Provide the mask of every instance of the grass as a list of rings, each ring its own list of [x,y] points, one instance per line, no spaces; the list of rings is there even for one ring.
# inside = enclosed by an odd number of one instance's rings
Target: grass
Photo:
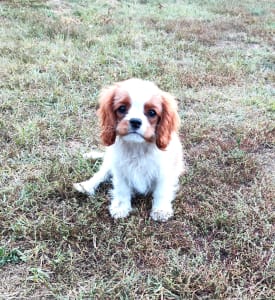
[[[16,0],[0,2],[1,39],[0,152],[0,262],[1,272],[0,299],[271,299],[274,295],[274,195],[275,189],[274,158],[274,52],[272,46],[274,35],[274,4],[270,1],[177,1],[114,1]],[[98,169],[100,162],[93,164],[84,160],[80,154],[94,146],[100,148],[96,111],[98,90],[104,85],[134,76],[154,81],[163,89],[175,94],[179,100],[180,115],[183,123],[180,133],[190,171],[181,178],[180,189],[174,204],[176,217],[164,224],[153,222],[149,217],[150,197],[140,197],[134,200],[135,211],[128,219],[113,221],[107,212],[109,184],[103,185],[93,199],[77,194],[71,189],[72,183],[89,177]]]

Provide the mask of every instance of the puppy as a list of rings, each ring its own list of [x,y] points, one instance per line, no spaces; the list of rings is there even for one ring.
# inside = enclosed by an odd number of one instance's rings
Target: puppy
[[[103,159],[103,163],[99,171],[89,180],[74,184],[74,188],[80,192],[93,195],[99,184],[111,177],[113,186],[111,194],[111,202],[109,209],[111,215],[114,219],[127,217],[131,211],[131,198],[134,193],[147,194],[152,192],[153,202],[150,216],[157,221],[165,221],[173,216],[172,200],[174,200],[180,174],[184,171],[185,167],[183,157],[181,144],[177,133],[180,125],[180,120],[177,111],[177,104],[173,96],[159,89],[153,82],[133,78],[115,84],[103,90],[100,95],[98,112],[101,128],[101,139],[104,145],[108,146]],[[86,155],[87,158],[99,158],[100,154],[92,152]]]

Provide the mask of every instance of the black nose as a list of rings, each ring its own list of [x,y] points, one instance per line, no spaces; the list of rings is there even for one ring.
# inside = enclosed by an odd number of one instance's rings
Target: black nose
[[[139,129],[142,124],[142,123],[141,119],[137,118],[133,118],[129,120],[130,124],[133,130],[134,129]]]

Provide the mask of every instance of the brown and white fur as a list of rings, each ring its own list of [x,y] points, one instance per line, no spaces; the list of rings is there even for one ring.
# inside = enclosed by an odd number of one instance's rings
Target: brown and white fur
[[[180,121],[177,111],[177,104],[173,96],[161,90],[153,82],[133,78],[115,84],[103,90],[100,95],[98,112],[101,125],[101,138],[104,145],[108,146],[104,156],[103,163],[99,171],[89,180],[74,184],[74,189],[92,196],[100,183],[112,177],[113,190],[109,210],[112,217],[119,218],[127,217],[131,211],[131,197],[135,192],[143,194],[152,193],[153,197],[151,216],[156,221],[167,221],[173,214],[172,201],[174,200],[180,174],[184,169],[184,164],[181,144],[177,133],[180,125]],[[88,158],[99,158],[100,154],[93,152],[85,156]]]

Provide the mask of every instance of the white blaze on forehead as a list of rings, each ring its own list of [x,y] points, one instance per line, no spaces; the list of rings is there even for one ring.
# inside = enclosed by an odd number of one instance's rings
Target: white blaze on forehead
[[[153,83],[152,82],[138,79],[130,79],[123,82],[122,87],[122,88],[126,90],[130,98],[131,104],[131,105],[135,104],[135,106],[142,105],[142,110],[144,105],[144,104],[151,99],[153,95],[158,95],[160,92],[159,88]]]

